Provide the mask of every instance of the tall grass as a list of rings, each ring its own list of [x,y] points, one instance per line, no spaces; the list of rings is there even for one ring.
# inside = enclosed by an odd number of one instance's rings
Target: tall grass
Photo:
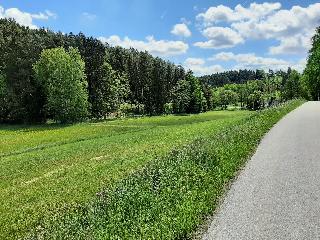
[[[270,128],[286,114],[303,103],[299,99],[256,113],[232,126],[228,126],[210,136],[200,138],[185,146],[173,151],[169,154],[148,163],[146,167],[132,174],[109,187],[98,192],[95,200],[87,204],[80,205],[75,209],[58,209],[48,217],[44,218],[27,238],[34,239],[174,239],[189,238],[192,233],[203,220],[205,216],[211,214],[215,208],[219,198],[223,193],[226,185],[235,175],[237,171],[252,154],[261,139]]]

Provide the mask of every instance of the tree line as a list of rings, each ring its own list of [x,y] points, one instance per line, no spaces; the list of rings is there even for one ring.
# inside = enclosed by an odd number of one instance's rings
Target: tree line
[[[244,69],[240,70],[233,70],[217,73],[213,73],[215,74],[201,76],[200,79],[203,82],[213,87],[219,87],[223,86],[227,84],[241,84],[246,82],[250,80],[262,80],[265,76],[264,77],[265,73],[263,70],[256,69],[258,70],[251,70]]]
[[[290,68],[286,71],[281,70],[275,72],[271,70],[267,73],[262,70],[249,70],[229,71],[200,77],[201,81],[213,88],[212,97],[212,104],[213,108],[217,108],[224,109],[231,105],[252,110],[255,110],[270,106],[274,104],[296,98],[303,98],[307,100],[320,100],[320,27],[318,27],[315,34],[312,38],[312,45],[308,55],[306,67],[302,74]]]
[[[310,99],[310,96],[304,76],[295,70],[288,68],[287,72],[281,71],[276,72],[270,71],[267,73],[260,71],[262,78],[258,80],[248,80],[241,84],[232,83],[226,84],[220,87],[213,88],[213,107],[215,108],[226,109],[229,105],[252,110],[257,110],[277,104],[291,99],[300,98]]]
[[[65,122],[80,120],[86,118],[102,118],[117,112],[154,115],[167,112],[180,113],[195,113],[207,110],[207,105],[204,93],[204,87],[198,79],[193,76],[191,72],[186,72],[183,67],[153,56],[146,52],[109,46],[92,37],[88,37],[81,33],[76,35],[72,33],[66,34],[59,32],[54,32],[44,28],[35,30],[20,25],[11,19],[0,19],[0,122],[43,122],[49,119]]]
[[[20,25],[10,19],[0,19],[0,122],[44,122],[49,119],[61,122],[71,122],[87,119],[101,119],[110,115],[135,114],[141,114],[154,115],[166,113],[197,113],[218,108],[224,109],[231,105],[254,110],[269,106],[279,102],[294,98],[303,97],[307,99],[320,99],[320,93],[320,45],[319,28],[312,40],[313,44],[309,54],[308,63],[303,75],[294,70],[282,71],[243,70],[218,73],[197,78],[190,71],[186,71],[183,67],[153,56],[146,52],[109,46],[92,37],[88,37],[81,33],[76,35],[72,33],[66,34],[51,31],[43,28],[34,30]]]

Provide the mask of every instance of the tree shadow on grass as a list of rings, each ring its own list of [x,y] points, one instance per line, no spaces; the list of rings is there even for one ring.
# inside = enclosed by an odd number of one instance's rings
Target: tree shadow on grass
[[[24,132],[39,131],[43,131],[60,129],[68,127],[73,125],[75,124],[69,124],[51,123],[45,123],[39,124],[41,123],[37,124],[0,124],[0,132],[1,130],[8,131],[15,131]]]

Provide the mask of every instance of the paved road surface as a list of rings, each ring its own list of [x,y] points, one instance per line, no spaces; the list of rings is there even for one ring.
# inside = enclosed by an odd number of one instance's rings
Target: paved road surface
[[[320,102],[308,102],[289,114],[283,119],[268,133],[259,146],[256,153],[249,162],[239,177],[232,186],[209,228],[203,239],[240,240],[252,239],[256,240],[263,239],[297,239],[301,240],[310,239],[320,239]]]

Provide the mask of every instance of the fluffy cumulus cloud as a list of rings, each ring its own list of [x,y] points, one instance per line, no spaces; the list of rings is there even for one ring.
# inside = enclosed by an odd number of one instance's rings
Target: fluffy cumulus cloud
[[[185,61],[185,65],[192,66],[198,65],[202,65],[205,64],[205,60],[201,58],[187,58]]]
[[[211,7],[203,13],[198,14],[196,18],[199,20],[203,20],[205,25],[211,25],[220,22],[234,22],[244,20],[260,19],[261,18],[271,14],[276,10],[281,8],[281,3],[265,3],[259,4],[255,3],[251,3],[249,7],[246,8],[239,4],[233,9],[223,5],[220,5],[216,7]]]
[[[222,66],[218,65],[205,65],[206,61],[204,59],[200,58],[187,58],[184,63],[184,67],[193,71],[195,75],[199,76],[211,74],[224,71],[224,69]]]
[[[274,39],[279,41],[278,45],[270,47],[269,52],[271,54],[305,54],[310,47],[310,39],[314,32],[314,29],[319,25],[320,19],[320,3],[310,4],[308,7],[294,6],[289,9],[283,9],[280,3],[252,3],[247,7],[243,7],[242,5],[238,5],[233,9],[229,7],[222,5],[215,7],[211,7],[204,12],[197,15],[197,20],[200,22],[204,32],[212,26],[220,23],[228,26],[244,40],[251,39],[257,39],[261,40]],[[210,45],[208,42],[206,45]]]
[[[210,25],[213,23],[224,21],[226,22],[233,21],[234,19],[234,17],[233,10],[228,7],[223,5],[220,5],[216,7],[210,7],[206,12],[198,14],[196,18],[199,20],[203,20],[206,25]]]
[[[229,48],[234,46],[240,43],[243,43],[243,38],[235,31],[230,28],[226,27],[211,27],[204,29],[202,33],[208,40],[208,41],[194,43],[195,46],[202,48],[210,48],[214,49]]]
[[[280,44],[276,46],[273,46],[269,48],[269,52],[271,55],[286,54],[305,54],[307,49],[311,49],[311,35],[307,34],[308,35],[297,35],[297,36],[281,38],[280,40]]]
[[[189,47],[188,44],[187,44],[182,41],[157,40],[152,36],[148,36],[145,41],[137,40],[133,40],[127,37],[126,37],[122,39],[118,36],[114,35],[107,38],[105,37],[100,37],[99,40],[105,43],[107,43],[113,46],[120,46],[126,48],[131,48],[131,47],[141,51],[147,51],[152,54],[159,56],[166,56],[177,55],[186,53]]]
[[[173,29],[172,29],[171,33],[178,36],[186,37],[190,37],[192,34],[188,27],[185,23],[180,23],[182,24],[178,24],[174,25]]]
[[[320,19],[320,3],[310,5],[305,8],[298,6],[294,6],[288,10],[280,10],[271,15],[266,18],[261,19],[257,21],[253,20],[245,21],[231,24],[233,28],[238,30],[243,36],[253,38],[262,39],[266,39],[273,38],[280,39],[284,37],[287,37],[299,35],[309,34],[318,26]]]
[[[10,18],[15,19],[16,22],[22,25],[30,27],[32,29],[36,29],[37,27],[33,22],[34,19],[39,20],[47,20],[50,18],[56,18],[57,16],[56,14],[51,12],[52,11],[47,10],[43,13],[32,14],[27,12],[22,11],[17,8],[12,8],[4,9],[1,5],[0,8],[0,18]]]
[[[256,56],[254,53],[244,54],[235,54],[231,52],[222,52],[217,54],[213,57],[209,59],[211,60],[226,61],[234,61],[238,64],[234,67],[239,69],[243,68],[254,69],[264,69],[266,70],[271,69],[278,70],[282,69],[285,70],[289,67],[292,67],[296,64],[288,62],[284,60],[275,58],[269,58]]]

